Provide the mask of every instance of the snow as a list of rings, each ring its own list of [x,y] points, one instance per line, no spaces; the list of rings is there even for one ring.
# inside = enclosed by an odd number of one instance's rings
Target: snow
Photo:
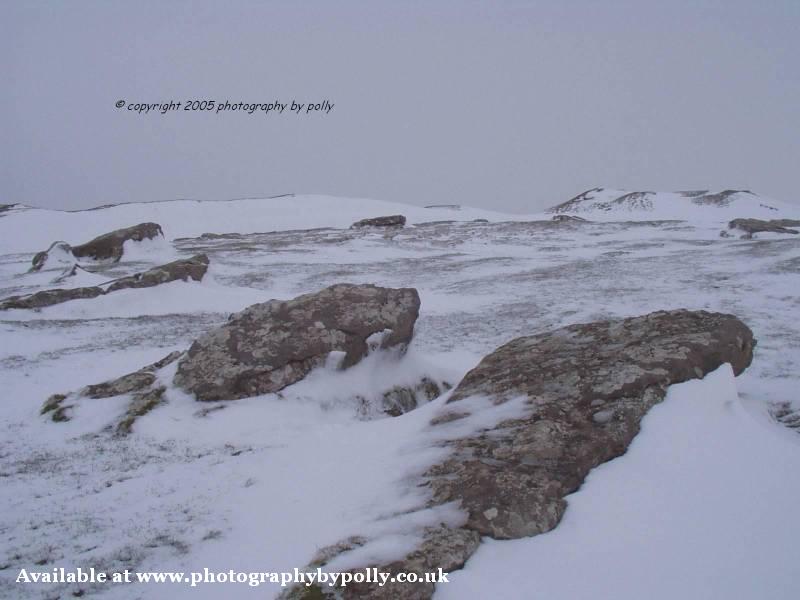
[[[437,587],[436,600],[495,597],[507,599],[590,600],[603,596],[617,600],[700,598],[708,600],[797,599],[798,525],[795,514],[800,501],[800,439],[753,415],[738,397],[733,373],[727,364],[701,381],[693,381],[671,387],[664,403],[656,407],[642,420],[642,429],[625,455],[593,470],[579,491],[569,496],[565,518],[555,530],[533,538],[500,542],[486,539],[463,571],[452,573],[450,584]]]
[[[453,210],[446,208],[424,208],[410,205],[374,200],[310,195],[224,201],[175,200],[162,202],[122,204],[101,209],[71,212],[24,207],[8,211],[0,220],[0,254],[16,252],[34,252],[46,249],[55,240],[63,240],[75,246],[110,231],[148,221],[160,224],[167,239],[199,236],[206,232],[221,233],[247,233],[331,227],[344,228],[363,218],[403,213],[410,223],[454,219]],[[464,209],[457,214],[460,221],[481,218],[498,220],[509,215],[480,209]]]
[[[734,384],[724,369],[701,381],[673,388],[666,402],[652,411],[627,455],[597,469],[571,501],[563,524],[552,534],[515,542],[487,542],[464,571],[438,593],[462,597],[558,596],[545,591],[559,573],[579,598],[582,578],[565,573],[563,564],[584,565],[597,586],[626,583],[641,596],[646,576],[673,575],[665,590],[704,585],[692,560],[708,564],[715,587],[697,587],[704,597],[732,590],[749,597],[798,597],[800,586],[790,580],[788,539],[799,531],[791,516],[797,505],[797,433],[776,424],[769,414],[785,404],[797,412],[800,365],[800,236],[778,235],[758,240],[720,239],[727,217],[715,206],[683,223],[603,222],[576,225],[535,222],[552,215],[508,215],[463,207],[458,211],[316,196],[221,202],[182,201],[121,206],[73,213],[15,208],[0,217],[0,298],[49,288],[61,269],[28,274],[32,255],[60,238],[75,244],[120,227],[153,220],[164,227],[166,239],[127,243],[121,263],[96,265],[64,285],[100,283],[204,251],[211,261],[203,282],[175,282],[37,309],[0,312],[0,384],[4,400],[0,423],[0,567],[0,597],[50,597],[63,590],[20,588],[8,580],[19,569],[99,565],[112,570],[288,570],[306,565],[320,548],[356,534],[373,537],[370,543],[337,559],[341,565],[400,555],[415,543],[424,524],[464,518],[456,506],[423,511],[424,493],[416,486],[418,474],[442,456],[438,444],[514,415],[520,400],[495,407],[481,397],[458,402],[474,416],[432,429],[427,424],[448,398],[444,395],[399,418],[383,418],[362,408],[361,397],[373,408],[385,390],[427,377],[455,383],[486,354],[511,339],[578,322],[680,307],[735,313],[753,329],[758,342],[754,363]],[[73,421],[55,424],[38,413],[45,398],[128,373],[188,346],[196,337],[252,303],[295,297],[341,281],[418,288],[422,303],[413,343],[404,357],[378,352],[344,373],[325,366],[281,393],[231,402],[199,403],[170,386],[164,404],[137,421],[127,439],[111,438],[104,429],[124,413],[127,398],[79,401]],[[402,213],[412,225],[391,232],[348,230],[356,219]],[[215,598],[221,587],[168,587],[162,591],[170,597]],[[225,597],[272,597],[276,589],[225,586]],[[275,232],[227,239],[176,239],[206,232]],[[89,590],[100,598],[130,598],[139,592],[123,586]],[[159,375],[169,384],[172,365]],[[616,221],[636,218],[621,212]]]
[[[767,220],[785,218],[800,218],[800,207],[745,191],[738,191],[724,197],[719,204],[705,203],[701,192],[636,192],[607,188],[597,188],[586,192],[564,207],[555,207],[549,211],[578,216],[592,220],[609,221],[628,219],[636,220],[655,219],[670,219],[698,221],[726,222],[736,218],[755,218]],[[704,193],[713,195],[725,191],[721,190],[711,190]]]

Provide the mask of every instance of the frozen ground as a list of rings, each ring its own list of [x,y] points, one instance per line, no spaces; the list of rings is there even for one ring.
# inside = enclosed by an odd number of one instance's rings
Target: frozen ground
[[[525,573],[496,597],[532,597],[541,573],[529,571],[531,563],[558,556],[580,568],[608,550],[599,543],[614,533],[598,527],[607,517],[608,490],[618,478],[682,492],[674,500],[632,513],[629,528],[658,516],[713,555],[712,577],[729,579],[694,596],[684,590],[676,597],[729,598],[728,590],[753,590],[740,584],[767,572],[737,568],[741,563],[786,565],[785,535],[800,536],[796,515],[780,515],[787,525],[780,536],[757,514],[742,511],[760,490],[764,512],[775,513],[800,504],[798,485],[773,488],[796,471],[799,450],[792,427],[800,424],[800,236],[764,234],[751,240],[718,237],[725,221],[712,212],[697,220],[555,223],[470,209],[428,209],[367,201],[293,197],[264,201],[144,204],[67,214],[17,208],[0,214],[0,297],[43,289],[58,272],[26,274],[33,253],[60,239],[76,244],[117,227],[153,220],[162,224],[168,240],[131,247],[121,262],[86,277],[115,277],[203,251],[212,263],[203,283],[175,283],[71,302],[41,310],[0,312],[0,381],[4,398],[0,427],[0,597],[55,597],[74,588],[21,587],[12,581],[21,568],[97,566],[113,570],[286,570],[306,564],[317,549],[351,535],[384,528],[395,553],[413,542],[412,525],[387,518],[420,501],[407,481],[436,455],[425,443],[424,426],[439,400],[397,419],[364,420],[350,398],[425,373],[455,382],[484,355],[510,339],[567,324],[682,307],[735,313],[752,328],[758,341],[753,365],[739,379],[695,384],[693,402],[674,394],[649,417],[630,454],[597,470],[571,503],[563,525],[551,535],[522,541],[486,544],[440,597],[487,597],[465,591],[514,571]],[[318,372],[281,394],[206,406],[170,389],[167,403],[140,420],[129,438],[114,439],[102,430],[124,409],[115,400],[84,404],[72,422],[57,425],[37,415],[42,402],[52,393],[74,390],[136,369],[190,343],[199,334],[247,305],[273,298],[288,298],[340,282],[417,287],[423,301],[412,350],[399,366],[374,361],[346,373]],[[106,586],[84,591],[106,598],[220,597],[220,588]],[[389,232],[345,229],[355,219],[399,212],[409,216],[409,227]],[[682,496],[696,493],[699,506],[710,493],[721,520],[697,531],[697,516]],[[687,561],[670,537],[658,557],[678,576]],[[800,586],[782,577],[761,598],[797,598]],[[685,488],[703,478],[685,470],[656,468],[663,463],[687,464],[698,453],[706,487]],[[265,589],[226,585],[224,597],[264,597]],[[742,502],[736,491],[723,495],[735,475],[754,486]],[[730,559],[731,535],[721,535],[724,522],[742,535],[736,560]],[[642,546],[618,542],[616,562],[633,557]],[[562,553],[585,538],[593,545],[580,555]],[[615,598],[642,597],[638,582]],[[748,544],[748,536],[763,537],[761,544]]]

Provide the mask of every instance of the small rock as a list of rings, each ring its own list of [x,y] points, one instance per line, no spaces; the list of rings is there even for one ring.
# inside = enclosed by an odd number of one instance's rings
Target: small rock
[[[406,222],[406,217],[402,215],[389,215],[391,216],[386,216],[364,219],[356,222],[351,225],[351,228],[380,227],[403,227]]]

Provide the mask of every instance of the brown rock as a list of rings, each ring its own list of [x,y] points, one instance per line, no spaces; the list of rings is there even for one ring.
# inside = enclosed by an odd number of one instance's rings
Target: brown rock
[[[202,400],[228,400],[275,392],[301,379],[314,367],[322,364],[332,350],[345,352],[341,367],[346,368],[358,363],[369,351],[368,337],[385,332],[379,344],[381,348],[405,347],[411,340],[420,305],[417,291],[410,288],[395,289],[364,285],[338,284],[315,293],[303,295],[289,301],[274,300],[252,306],[230,317],[229,322],[197,339],[179,364],[174,383]]]

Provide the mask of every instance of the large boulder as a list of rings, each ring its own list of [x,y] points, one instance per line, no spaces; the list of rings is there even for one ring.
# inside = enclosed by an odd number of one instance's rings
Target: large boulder
[[[455,528],[442,527],[424,530],[419,547],[399,560],[374,566],[380,571],[424,573],[461,567],[475,550],[482,535],[502,540],[535,535],[554,529],[566,509],[565,497],[578,489],[591,469],[626,452],[648,410],[663,399],[670,385],[701,377],[728,362],[738,375],[751,363],[755,342],[751,330],[733,315],[701,311],[673,310],[639,317],[568,326],[548,333],[518,338],[493,351],[465,376],[429,427],[432,434],[441,431],[446,457],[426,472],[421,483],[430,489],[429,507],[455,503],[466,512],[464,523]],[[343,589],[342,598],[390,598],[400,600],[431,599],[435,586],[424,583],[414,585],[389,583],[382,588],[370,583]],[[492,425],[480,411],[498,410],[509,402],[514,414]],[[466,437],[452,439],[447,428],[474,415],[477,421],[462,428]],[[283,598],[301,598],[302,589],[296,588],[284,594]],[[331,591],[318,587],[319,597],[331,597]]]
[[[404,348],[411,340],[420,305],[418,292],[411,288],[392,289],[366,285],[338,284],[315,293],[303,295],[289,301],[273,300],[252,306],[230,317],[228,323],[198,338],[178,365],[174,383],[203,401],[228,400],[275,392],[301,379],[316,366],[323,364],[331,352],[344,352],[340,366],[344,368],[354,365],[368,353],[371,344],[385,348]]]
[[[350,228],[383,227],[397,227],[402,228],[406,222],[406,217],[402,215],[391,215],[389,216],[385,216],[363,219],[352,224]]]
[[[72,254],[78,258],[88,258],[96,260],[111,260],[115,262],[119,261],[123,254],[123,247],[125,242],[130,240],[139,242],[148,239],[153,239],[159,236],[163,237],[163,232],[159,224],[147,222],[133,226],[116,230],[98,237],[81,245],[72,247]]]
[[[452,457],[431,471],[431,487],[437,504],[457,500],[469,514],[467,527],[489,537],[505,539],[534,535],[554,528],[567,506],[563,498],[577,489],[592,468],[624,453],[648,410],[663,399],[669,385],[701,377],[728,362],[739,375],[751,362],[755,341],[749,328],[732,315],[699,311],[675,310],[616,321],[606,321],[569,326],[553,332],[515,339],[494,351],[464,377],[448,401],[446,412],[459,415],[459,403],[469,397],[485,396],[499,403],[518,396],[525,396],[530,415],[505,426],[492,437],[477,436],[454,443]]]

